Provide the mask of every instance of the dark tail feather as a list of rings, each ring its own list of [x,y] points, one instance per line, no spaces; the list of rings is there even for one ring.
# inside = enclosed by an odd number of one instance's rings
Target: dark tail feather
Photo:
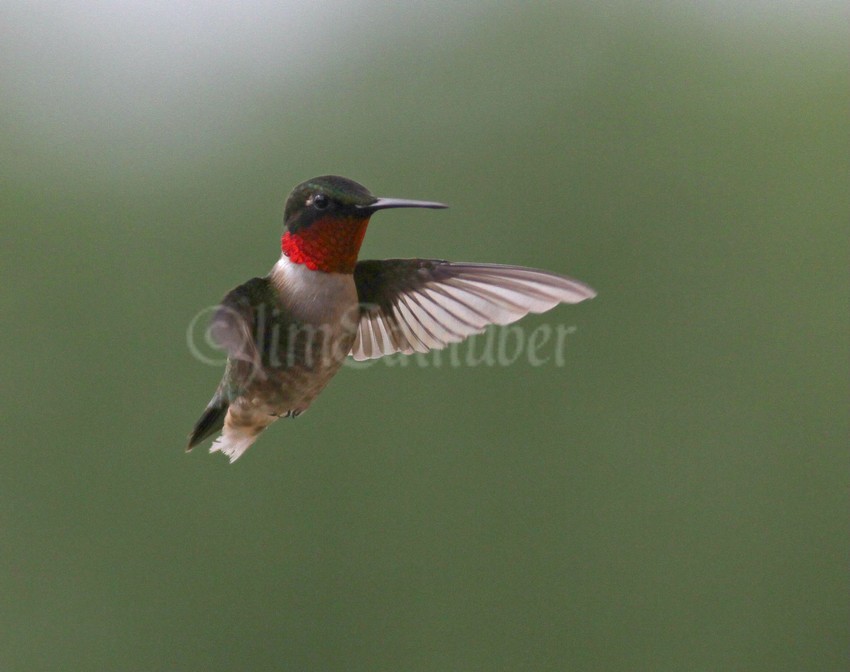
[[[224,419],[230,403],[216,394],[210,402],[204,412],[196,423],[192,432],[189,437],[187,452],[195,446],[202,441],[222,428],[224,423]]]

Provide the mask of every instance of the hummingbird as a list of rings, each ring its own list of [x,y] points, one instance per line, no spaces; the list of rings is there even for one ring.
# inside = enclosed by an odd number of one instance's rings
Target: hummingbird
[[[396,208],[447,208],[443,203],[375,197],[365,186],[341,176],[327,175],[310,179],[296,186],[286,199],[280,257],[267,276],[254,278],[228,292],[213,314],[208,334],[227,355],[223,379],[189,436],[187,451],[219,431],[209,452],[221,451],[232,462],[239,458],[267,427],[282,417],[294,418],[305,412],[349,356],[360,361],[397,353],[412,354],[438,349],[484,331],[490,324],[509,325],[529,313],[543,313],[561,303],[576,303],[595,297],[595,291],[584,283],[548,271],[512,265],[455,262],[433,259],[357,260],[370,218],[380,210]]]

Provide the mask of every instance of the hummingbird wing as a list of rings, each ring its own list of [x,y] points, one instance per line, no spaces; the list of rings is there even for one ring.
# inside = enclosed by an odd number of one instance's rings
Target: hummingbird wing
[[[484,331],[490,324],[509,325],[529,313],[542,313],[561,303],[577,303],[595,296],[597,292],[583,283],[551,272],[519,266],[455,262],[419,259],[361,260],[355,267],[354,278],[361,307],[357,335],[350,354],[357,360],[371,359],[398,352],[408,354],[438,349]]]
[[[190,434],[187,450],[191,450],[196,445],[223,427],[230,404],[237,395],[246,381],[262,370],[260,354],[257,349],[256,337],[258,317],[266,307],[272,290],[268,278],[256,277],[230,291],[221,301],[211,320],[207,334],[214,343],[228,352],[228,362],[222,382]]]
[[[262,319],[269,311],[275,299],[271,283],[267,277],[255,277],[230,291],[221,301],[210,323],[209,334],[213,342],[227,352],[230,359],[247,362],[252,367],[260,367],[261,355],[257,349],[258,318]]]

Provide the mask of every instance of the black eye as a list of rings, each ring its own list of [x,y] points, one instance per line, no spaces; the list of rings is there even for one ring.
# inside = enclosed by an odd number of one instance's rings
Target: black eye
[[[320,210],[324,210],[328,207],[330,202],[328,197],[324,194],[318,193],[313,196],[312,203],[315,208]]]

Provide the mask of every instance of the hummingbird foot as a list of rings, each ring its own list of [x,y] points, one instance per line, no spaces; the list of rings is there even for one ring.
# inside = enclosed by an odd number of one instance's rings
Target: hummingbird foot
[[[302,414],[306,409],[294,409],[284,412],[276,417],[283,418],[296,418]]]

